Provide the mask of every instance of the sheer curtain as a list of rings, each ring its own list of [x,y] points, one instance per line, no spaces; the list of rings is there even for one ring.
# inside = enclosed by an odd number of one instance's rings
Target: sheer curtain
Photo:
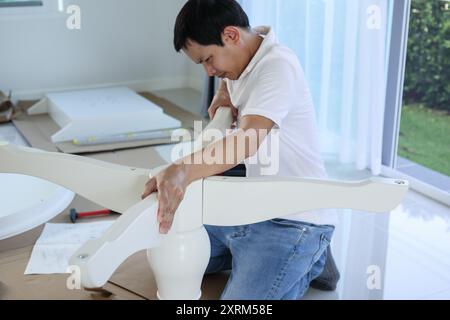
[[[379,175],[381,171],[384,116],[387,78],[389,29],[392,9],[392,0],[239,0],[249,17],[252,26],[269,25],[274,28],[279,41],[296,52],[302,64],[312,93],[316,109],[322,152],[325,158],[343,164],[349,164],[357,170],[370,169],[373,175]]]

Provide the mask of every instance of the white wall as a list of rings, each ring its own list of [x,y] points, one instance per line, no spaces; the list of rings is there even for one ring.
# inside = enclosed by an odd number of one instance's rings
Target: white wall
[[[15,98],[39,98],[46,92],[109,85],[128,85],[136,90],[158,90],[189,86],[202,89],[203,75],[197,68],[193,68],[190,61],[182,54],[176,53],[172,46],[175,17],[186,0],[65,0],[65,6],[71,3],[79,5],[81,9],[81,31],[70,30],[66,27],[67,13],[57,12],[57,0],[43,0],[50,4],[51,12],[13,15],[0,9],[0,89],[5,90],[14,89]]]

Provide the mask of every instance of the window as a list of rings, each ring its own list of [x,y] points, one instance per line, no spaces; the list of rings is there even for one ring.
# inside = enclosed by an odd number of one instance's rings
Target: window
[[[383,128],[385,103],[390,26],[392,21],[393,3],[387,0],[302,0],[241,0],[253,26],[267,25],[272,27],[280,42],[289,47],[297,54],[304,69],[306,78],[317,113],[318,131],[320,138],[321,151],[326,161],[353,166],[358,172],[369,168],[374,176],[380,174],[382,163]]]
[[[450,55],[450,1],[441,1],[412,0],[410,13],[407,58],[405,73],[405,82],[403,96],[403,103],[399,144],[399,158],[398,169],[443,190],[450,191],[450,150],[449,146],[450,140],[450,88],[449,84],[450,78]]]
[[[0,8],[9,7],[18,7],[37,6],[43,6],[43,2],[42,1],[32,0],[0,0]]]
[[[380,173],[386,176],[410,180],[411,188],[445,203],[449,203],[449,188],[448,141],[450,124],[448,66],[450,1],[413,0],[413,19],[425,20],[426,24],[419,24],[418,29],[424,31],[414,34],[410,31],[410,43],[408,48],[408,26],[412,0],[301,0],[240,0],[253,26],[268,25],[273,27],[280,42],[289,47],[297,54],[303,66],[317,112],[322,151],[325,160],[334,165],[339,164],[359,170],[370,168],[374,176]],[[436,101],[433,107],[440,105],[443,110],[433,126],[427,125],[425,134],[434,128],[432,139],[423,134],[420,142],[416,137],[417,129],[406,132],[407,116],[401,117],[407,51],[409,48],[409,62],[415,58],[423,63],[413,62],[409,64],[410,69],[418,68],[426,70],[426,76],[406,73],[407,79],[416,76],[405,84],[406,89],[412,88],[412,97],[416,97],[419,89],[424,90],[428,97]],[[410,149],[405,138],[406,133],[418,148],[422,140],[425,147],[419,155],[426,155],[423,163],[430,158],[434,161],[429,168],[442,172],[437,180],[437,174],[430,174],[430,170],[425,171],[401,158]],[[415,52],[411,40],[415,40],[423,50]],[[400,123],[404,124],[401,137]],[[417,23],[411,22],[412,31]],[[424,101],[412,101],[419,104]],[[400,139],[400,149],[397,153]]]
[[[431,119],[425,132],[415,127],[409,129],[411,125],[422,124],[426,121],[422,119],[417,120],[416,114],[407,114],[407,106],[402,109],[402,105],[415,104],[424,104],[423,100],[419,99],[415,101],[411,98],[422,98],[414,93],[415,86],[414,77],[417,78],[417,72],[410,74],[417,68],[428,75],[418,75],[431,83],[421,82],[419,89],[429,91],[439,87],[440,83],[448,84],[448,80],[442,83],[441,73],[435,71],[429,67],[446,70],[445,65],[448,61],[448,54],[441,54],[441,51],[448,50],[446,39],[448,39],[443,32],[448,32],[448,1],[405,0],[394,2],[394,15],[391,42],[391,50],[388,85],[385,128],[385,137],[390,137],[390,143],[385,143],[383,162],[395,170],[385,169],[386,175],[410,180],[411,188],[431,198],[450,205],[448,168],[444,158],[446,149],[445,141],[448,130],[448,115],[440,114],[437,120],[431,112],[424,115]],[[444,86],[443,90],[434,92],[437,103],[431,106],[439,105],[439,98],[443,96],[448,99],[448,89]],[[428,59],[442,59],[433,65]],[[433,166],[425,162],[432,155]],[[428,48],[432,48],[437,51],[432,54],[427,52]],[[436,33],[428,32],[433,27],[440,32]],[[408,153],[417,157],[407,160]],[[434,132],[432,136],[424,137],[430,131]],[[437,34],[442,35],[436,40],[432,41]],[[438,25],[432,20],[440,18]],[[419,116],[423,116],[422,110],[418,109]],[[434,153],[440,154],[438,158],[434,157]],[[430,70],[435,73],[428,77]],[[411,139],[412,134],[420,135]],[[407,56],[409,64],[406,68]],[[448,74],[444,72],[444,76],[448,78]],[[433,155],[430,154],[430,144]],[[420,159],[424,165],[419,164]],[[419,63],[422,59],[426,62]],[[408,92],[413,94],[408,97]],[[423,157],[421,160],[418,155]]]

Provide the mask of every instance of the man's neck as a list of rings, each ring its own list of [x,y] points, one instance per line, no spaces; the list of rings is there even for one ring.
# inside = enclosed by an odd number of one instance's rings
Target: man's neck
[[[248,60],[246,66],[249,64],[258,51],[264,39],[260,34],[252,30],[253,31],[245,32],[243,36],[244,40],[247,59]]]
[[[253,59],[257,53],[264,39],[259,33],[253,30],[249,31],[247,30],[241,33],[241,38],[243,42],[242,53],[242,57],[245,57],[245,61],[243,61],[242,69],[240,75],[250,63]]]

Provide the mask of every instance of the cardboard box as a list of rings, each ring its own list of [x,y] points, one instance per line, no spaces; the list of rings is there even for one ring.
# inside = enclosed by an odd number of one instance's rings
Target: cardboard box
[[[11,97],[6,96],[1,90],[0,93],[0,124],[9,122],[14,118],[17,116],[17,111],[14,105],[10,99]]]
[[[24,248],[0,253],[0,300],[92,300],[127,300],[129,299],[138,300],[143,298],[127,290],[108,282],[102,290],[94,291],[89,291],[84,289],[76,290],[69,290],[66,285],[67,279],[70,275],[50,275],[28,276],[23,275],[26,266],[32,250],[32,245]]]
[[[122,264],[101,292],[91,292],[84,290],[67,290],[66,282],[69,275],[37,275],[25,276],[24,272],[32,251],[33,246],[43,230],[43,225],[30,231],[10,239],[0,241],[0,299],[135,299],[156,299],[156,284],[147,260],[145,251],[138,252]],[[131,146],[119,145],[109,152],[95,153],[85,155],[92,158],[117,164],[143,168],[153,168],[166,164],[153,147],[145,147],[137,148],[135,144],[132,149],[125,149]],[[33,147],[49,151],[81,152],[70,146],[53,145],[49,138],[54,127],[48,116],[40,116],[30,117],[25,114],[13,121]],[[202,288],[203,294],[202,299],[219,299],[229,277],[229,273],[225,272],[216,275],[205,276]],[[49,222],[54,223],[70,223],[69,214],[70,208],[75,208],[80,211],[88,211],[105,209],[77,195],[69,208]],[[168,102],[149,94],[143,94],[155,101],[159,101],[159,105],[163,104],[166,112],[170,115],[178,117],[187,125],[192,125],[194,120],[200,120],[198,117]],[[22,106],[30,106],[34,102],[21,102]],[[84,223],[104,218],[79,221]],[[82,152],[92,152],[100,150],[83,150]]]
[[[85,289],[77,290],[71,290],[67,288],[66,283],[70,275],[66,274],[48,275],[27,275],[23,274],[34,246],[29,246],[19,249],[0,252],[0,300],[124,300],[157,300],[157,289],[155,279],[147,261],[145,251],[138,252],[123,263],[108,282],[101,290],[93,292]],[[202,286],[202,300],[218,300],[228,280],[229,274],[227,272],[205,276]]]

